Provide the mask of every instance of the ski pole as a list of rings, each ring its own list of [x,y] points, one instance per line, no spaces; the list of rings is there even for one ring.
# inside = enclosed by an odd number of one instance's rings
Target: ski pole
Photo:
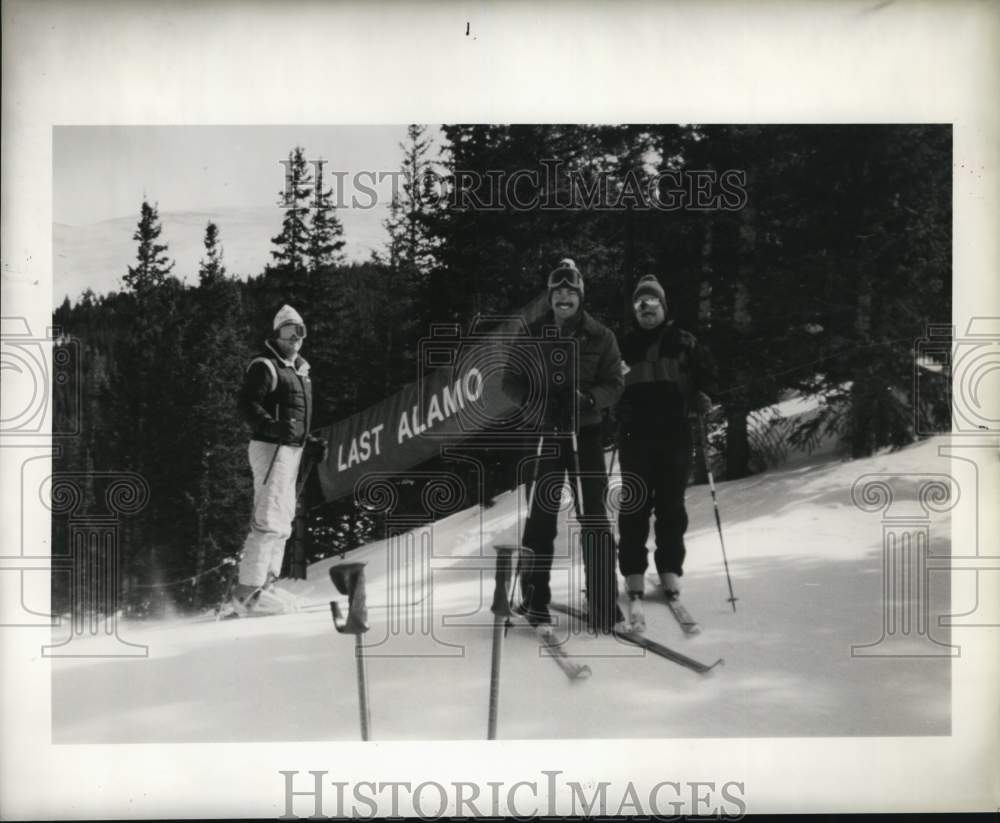
[[[698,417],[703,459],[709,483],[714,509],[715,518],[719,535],[727,581],[730,596],[727,601],[731,603],[734,613],[736,610],[735,603],[737,599],[734,595],[726,553],[714,479],[710,464],[708,453],[708,442],[704,416],[699,415]]]
[[[510,607],[507,589],[511,571],[511,555],[518,547],[507,545],[496,545],[497,557],[495,579],[495,589],[491,610],[494,614],[488,721],[488,740],[496,740],[496,734],[499,700],[500,681],[499,683],[505,618],[509,623]]]
[[[539,437],[535,458],[532,482],[528,494],[528,514],[530,515],[538,480],[540,466],[540,462],[544,440],[544,434]]]
[[[585,586],[589,600],[592,596],[590,575],[596,573],[596,569],[591,569],[588,573],[587,553],[585,549],[585,545],[582,521],[583,517],[582,502],[583,497],[577,433],[573,428],[571,435],[574,483],[572,489],[572,495],[574,499],[574,508],[580,530],[580,543],[585,575]],[[593,615],[600,604],[596,602],[588,602],[588,608]]]
[[[266,486],[282,444],[281,441],[280,435],[277,444],[266,474],[263,483]]]
[[[573,491],[575,510],[578,521],[582,518],[582,486],[577,434],[574,428],[571,434],[571,439],[573,454],[574,487]]]
[[[280,439],[276,446],[263,481],[262,485],[266,487],[281,447]]]
[[[604,589],[609,575],[614,579],[614,570],[607,567],[608,556],[605,552],[599,551],[599,544],[591,543],[588,552],[584,532],[584,524],[582,476],[579,454],[578,436],[574,428],[571,435],[573,455],[573,469],[575,477],[574,496],[575,509],[580,530],[581,552],[583,559],[585,574],[585,580],[589,603],[587,608],[592,616],[603,613],[608,609],[614,608],[617,597],[617,582],[614,583],[613,593]],[[613,532],[607,535],[612,541],[612,559],[613,557]],[[588,529],[593,541],[594,533]],[[588,553],[591,559],[588,564]]]
[[[367,675],[362,635],[368,630],[364,568],[365,564],[359,561],[332,566],[328,572],[337,591],[348,596],[348,618],[343,620],[337,601],[330,601],[333,622],[338,633],[355,635],[355,654],[357,665],[357,679],[361,733],[361,739],[367,742],[370,738],[370,712],[369,708]]]
[[[607,475],[609,489],[614,470],[614,466],[618,450],[617,440],[613,444],[611,451],[611,458],[609,464]],[[612,533],[616,543],[620,541],[620,530],[618,527],[618,518],[609,519],[612,529]],[[620,494],[624,494],[624,488],[625,476],[620,477],[620,485],[622,489]],[[621,497],[619,497],[619,508],[620,510]]]
[[[528,490],[528,517],[530,518],[540,470],[540,463],[544,440],[544,433],[539,438],[535,458],[531,484]],[[514,584],[511,588],[510,595],[508,599],[508,609],[505,624],[505,635],[512,625],[510,616],[517,586],[519,585],[523,567],[522,557],[523,553],[519,549]]]
[[[300,476],[297,482],[296,495],[296,508],[297,508],[310,473],[318,466],[321,461],[317,459],[313,458],[304,460],[300,470]]]

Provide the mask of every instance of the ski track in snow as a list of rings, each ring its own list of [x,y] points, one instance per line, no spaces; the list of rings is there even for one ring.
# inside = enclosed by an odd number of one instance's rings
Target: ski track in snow
[[[647,635],[707,664],[723,656],[726,663],[705,677],[612,638],[591,638],[558,614],[556,630],[570,654],[582,655],[594,674],[586,682],[570,683],[523,623],[516,622],[503,643],[498,736],[507,739],[944,735],[950,733],[950,658],[852,658],[851,645],[877,642],[882,633],[882,528],[879,515],[861,512],[851,504],[851,485],[869,472],[923,473],[947,471],[947,461],[937,455],[946,438],[934,438],[897,452],[845,463],[825,454],[750,478],[718,484],[718,495],[738,612],[731,611],[708,486],[688,489],[689,532],[683,599],[704,630],[696,638],[685,637],[655,590],[652,567],[647,576]],[[73,658],[52,661],[53,743],[117,743],[357,740],[359,733],[353,637],[335,633],[327,602],[347,603],[329,582],[328,570],[339,558],[311,565],[308,580],[284,582],[311,610],[285,616],[219,622],[187,619],[119,623],[120,638],[149,646],[147,659]],[[510,492],[491,509],[460,511],[428,527],[429,542],[398,540],[390,553],[385,540],[354,551],[345,559],[365,562],[370,631],[366,636],[373,740],[484,739],[489,689],[495,543],[515,543],[523,513],[523,494]],[[552,576],[554,597],[565,602],[570,586],[580,587],[579,551],[569,551],[566,507]],[[938,616],[971,608],[965,597],[950,606],[949,575],[930,574],[930,634],[939,643],[949,642],[949,629],[938,626]],[[931,552],[949,553],[950,520],[944,513],[931,520]]]

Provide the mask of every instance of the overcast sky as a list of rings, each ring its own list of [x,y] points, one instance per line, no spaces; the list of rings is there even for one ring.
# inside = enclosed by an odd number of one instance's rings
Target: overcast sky
[[[327,159],[326,171],[348,171],[348,180],[360,171],[397,172],[403,156],[398,144],[405,139],[406,125],[379,126],[171,126],[55,127],[53,138],[53,220],[58,223],[81,225],[138,214],[143,197],[158,203],[160,212],[275,205],[284,182],[284,170],[280,162],[296,144],[305,147],[307,159]],[[379,191],[380,198],[387,201],[391,184],[387,181]]]
[[[229,273],[241,277],[258,273],[271,261],[272,239],[280,230],[283,213],[278,203],[286,169],[281,163],[296,145],[304,147],[307,160],[326,159],[324,187],[337,187],[337,173],[344,173],[343,204],[336,209],[344,231],[346,261],[362,261],[383,248],[387,238],[383,223],[396,179],[384,175],[380,185],[375,182],[378,174],[399,175],[407,126],[169,126],[55,127],[53,131],[53,305],[58,305],[66,294],[74,301],[87,287],[99,294],[122,288],[121,278],[135,259],[136,245],[133,236],[144,197],[158,207],[169,256],[177,263],[173,273],[186,283],[196,282],[199,262],[204,257],[203,236],[209,219],[218,225]],[[426,134],[439,145],[439,128],[433,125]],[[368,192],[351,184],[359,173]],[[435,160],[439,149],[433,147],[430,156]]]

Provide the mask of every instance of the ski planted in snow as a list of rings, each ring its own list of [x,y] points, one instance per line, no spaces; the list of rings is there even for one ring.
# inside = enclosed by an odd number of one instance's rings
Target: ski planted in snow
[[[693,636],[701,633],[701,627],[682,603],[676,598],[672,599],[667,597],[667,605],[682,630],[686,636]]]
[[[559,642],[550,626],[544,625],[536,628],[536,634],[549,653],[544,655],[552,658],[571,682],[575,682],[589,678],[592,673],[590,667],[585,664],[580,664],[573,661]]]
[[[628,631],[615,631],[615,636],[627,642],[645,649],[657,655],[700,674],[707,674],[725,661],[721,658],[709,665],[689,657],[643,635]],[[586,613],[579,609],[561,603],[551,602],[548,607],[557,611],[568,615],[586,623],[587,619]]]

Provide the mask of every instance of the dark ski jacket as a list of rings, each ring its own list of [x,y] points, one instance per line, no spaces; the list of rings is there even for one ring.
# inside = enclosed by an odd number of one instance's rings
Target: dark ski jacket
[[[542,393],[544,425],[565,430],[575,411],[577,428],[600,425],[604,411],[613,407],[620,397],[624,385],[621,357],[617,341],[612,331],[581,309],[561,330],[555,322],[554,314],[550,311],[530,329],[537,368],[533,377],[507,368],[503,382],[506,393],[519,403],[528,403],[539,388]],[[534,380],[541,380],[541,385],[535,388],[529,384]],[[575,396],[575,389],[583,394],[583,400]]]
[[[303,446],[310,429],[312,412],[312,396],[308,361],[297,355],[293,364],[286,361],[268,340],[264,350],[251,360],[246,370],[239,396],[239,408],[252,429],[252,439],[273,443],[283,443]],[[292,439],[280,440],[275,424],[278,420],[289,420],[295,423]]]
[[[626,367],[625,387],[618,409],[619,433],[625,437],[646,440],[662,439],[688,432],[687,421],[693,395],[700,391],[710,396],[715,393],[714,365],[709,354],[690,333],[677,327],[671,320],[649,331],[637,327],[624,337],[622,348],[623,359]]]

